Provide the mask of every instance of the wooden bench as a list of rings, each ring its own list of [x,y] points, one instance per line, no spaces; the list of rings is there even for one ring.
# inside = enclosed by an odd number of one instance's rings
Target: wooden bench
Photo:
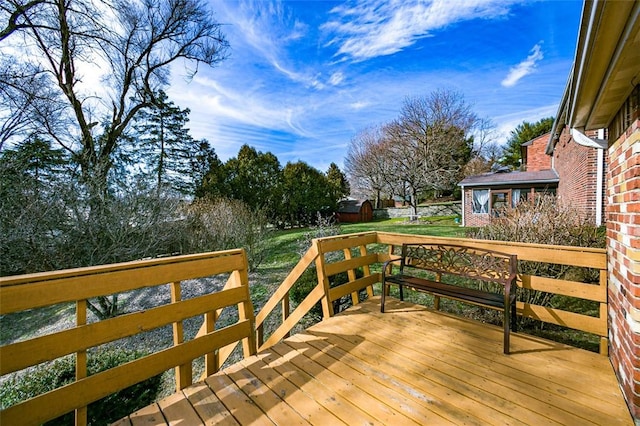
[[[504,337],[504,353],[509,355],[509,336],[512,329],[516,332],[516,290],[517,256],[489,250],[456,245],[432,244],[403,244],[400,258],[391,259],[384,264],[382,274],[382,285],[381,312],[384,312],[386,296],[391,285],[399,285],[400,300],[403,300],[403,286],[434,294],[434,308],[439,310],[439,298],[444,297],[474,304],[503,312]],[[472,281],[500,284],[504,288],[498,292],[487,291],[477,288],[466,287],[460,284],[442,282],[448,276],[458,281]],[[391,274],[391,266],[399,261],[399,268],[398,274]],[[425,278],[417,275],[426,275],[427,271],[433,278]]]

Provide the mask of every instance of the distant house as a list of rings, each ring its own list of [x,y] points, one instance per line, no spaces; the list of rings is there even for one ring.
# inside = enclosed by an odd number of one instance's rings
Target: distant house
[[[339,202],[337,214],[338,221],[342,223],[349,223],[368,222],[373,220],[373,206],[369,200],[344,200]]]
[[[600,132],[590,132],[588,137],[565,128],[558,134],[548,133],[522,144],[522,172],[498,172],[468,177],[459,183],[463,190],[463,226],[483,226],[489,223],[491,215],[495,216],[500,209],[506,206],[514,207],[521,200],[531,199],[538,192],[556,194],[559,201],[574,208],[586,220],[598,226],[604,222],[606,161],[606,141]]]
[[[507,169],[500,169],[491,173],[467,177],[458,184],[462,189],[463,200],[462,219],[463,226],[483,226],[488,224],[492,216],[498,215],[500,211],[506,207],[515,207],[520,201],[533,199],[536,193],[548,193],[555,194],[559,184],[560,178],[557,172],[551,167],[551,156],[544,154],[550,134],[549,133],[522,144],[523,171],[511,171]]]

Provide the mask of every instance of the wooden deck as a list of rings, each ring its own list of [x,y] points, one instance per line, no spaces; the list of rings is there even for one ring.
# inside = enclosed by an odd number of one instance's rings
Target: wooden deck
[[[518,333],[512,335],[512,355],[502,354],[502,329],[432,311],[393,299],[388,300],[389,313],[379,314],[379,298],[375,297],[253,356],[153,405],[147,407],[122,420],[119,424],[228,424],[335,425],[379,424],[398,425],[452,424],[499,425],[515,424],[548,425],[631,425],[632,421],[607,357]]]

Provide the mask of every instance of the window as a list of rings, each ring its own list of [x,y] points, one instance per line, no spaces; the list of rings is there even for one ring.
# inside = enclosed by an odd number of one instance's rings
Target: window
[[[504,191],[492,191],[491,196],[491,206],[492,214],[497,217],[501,215],[504,211],[504,209],[510,206],[509,198],[510,190]]]
[[[531,191],[531,189],[529,188],[525,188],[521,189],[512,189],[511,202],[511,207],[514,208],[521,202],[524,202],[528,200],[528,195]]]
[[[473,190],[472,195],[473,213],[480,214],[485,213],[489,213],[489,189],[484,189],[482,190]]]

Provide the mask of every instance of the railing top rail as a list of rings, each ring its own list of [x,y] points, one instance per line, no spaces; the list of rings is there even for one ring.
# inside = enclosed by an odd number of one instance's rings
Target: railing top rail
[[[177,256],[173,258],[154,259],[110,265],[34,274],[27,276],[5,277],[0,288],[0,315],[6,314],[22,310],[53,305],[59,303],[72,302],[134,290],[141,288],[232,272],[246,269],[246,257],[243,249],[220,252],[213,252],[196,255]]]
[[[429,239],[429,241],[467,245],[476,244],[478,245],[483,244],[495,245],[517,247],[538,248],[548,250],[557,250],[603,254],[606,254],[606,249],[602,248],[583,247],[575,246],[553,245],[533,243],[515,242],[496,240],[487,240],[456,237],[443,237],[412,234],[396,233],[381,231],[376,232],[380,243],[386,243],[385,237],[414,237],[421,240]]]
[[[465,238],[439,237],[420,235],[382,232],[377,232],[377,243],[384,244],[400,245],[404,243],[419,243],[424,242],[463,245],[470,247],[497,249],[501,251],[516,254],[519,261],[531,261],[594,268],[605,270],[607,266],[606,249],[569,246],[549,245],[528,243],[485,240],[481,240]]]
[[[199,260],[217,258],[242,254],[243,249],[234,249],[230,250],[202,253],[140,260],[110,264],[43,272],[10,276],[0,277],[0,287],[16,285],[37,282],[41,282],[59,279],[72,278],[95,275],[104,273],[130,270],[163,265],[167,265],[183,263]]]

